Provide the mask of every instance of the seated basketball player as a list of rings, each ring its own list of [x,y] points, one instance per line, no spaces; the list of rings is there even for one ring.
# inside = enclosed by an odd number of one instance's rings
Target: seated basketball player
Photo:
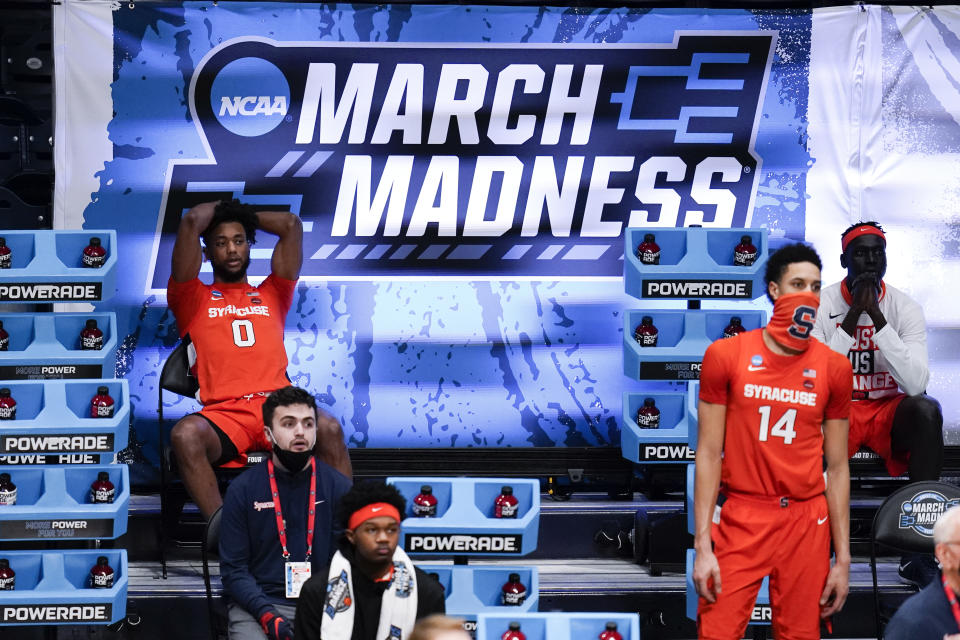
[[[938,401],[924,393],[930,377],[926,340],[926,325],[922,308],[908,296],[883,280],[886,270],[886,235],[876,222],[862,222],[849,227],[841,236],[842,252],[839,263],[848,270],[845,279],[823,289],[821,308],[812,334],[835,351],[849,357],[854,372],[848,451],[851,457],[864,445],[882,457],[890,474],[896,476],[907,473],[911,481],[938,480],[943,464],[942,415]],[[903,580],[922,587],[938,575],[932,556],[911,554],[903,557],[899,571]]]
[[[227,464],[242,465],[246,452],[271,449],[264,435],[261,408],[269,392],[289,385],[286,369],[288,362],[283,342],[284,321],[291,305],[302,261],[302,224],[297,216],[288,212],[258,211],[235,200],[200,204],[190,209],[180,222],[173,251],[171,276],[168,285],[168,304],[176,318],[181,337],[190,337],[202,410],[181,419],[172,429],[171,441],[185,486],[206,519],[223,503],[212,467]],[[339,422],[326,414],[318,416],[315,453],[325,462],[350,478],[352,470]],[[247,283],[250,252],[257,228],[279,237],[271,257],[271,273],[258,287]],[[213,284],[204,284],[198,277],[204,256],[212,263]]]

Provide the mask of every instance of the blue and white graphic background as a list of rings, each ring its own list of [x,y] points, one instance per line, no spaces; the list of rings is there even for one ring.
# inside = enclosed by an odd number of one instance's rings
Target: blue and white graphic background
[[[138,436],[148,457],[154,459],[155,404],[160,366],[178,339],[163,297],[143,296],[168,160],[204,158],[204,151],[188,110],[186,93],[194,66],[211,48],[234,37],[255,35],[278,40],[311,41],[655,43],[672,41],[676,30],[777,30],[778,47],[762,108],[755,152],[763,159],[752,224],[800,240],[805,232],[806,127],[810,13],[786,12],[575,9],[484,7],[371,6],[187,2],[143,5],[114,12],[113,118],[107,126],[115,155],[97,175],[100,186],[83,212],[83,226],[119,228],[122,275],[118,295],[107,306],[117,311],[122,342],[119,374],[129,379]],[[623,294],[623,281],[517,281],[469,282],[335,282],[300,284],[287,323],[286,339],[292,382],[316,391],[342,422],[351,447],[552,446],[618,445],[621,392],[640,386],[622,376],[622,310],[643,305]],[[172,399],[171,416],[192,411],[193,402]]]

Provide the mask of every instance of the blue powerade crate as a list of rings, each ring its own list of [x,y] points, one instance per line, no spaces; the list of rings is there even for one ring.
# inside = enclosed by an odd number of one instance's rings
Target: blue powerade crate
[[[115,292],[117,256],[117,238],[114,230],[74,230],[0,231],[0,236],[4,237],[12,253],[12,268],[0,270],[0,302],[19,303],[93,302],[109,299]],[[94,236],[99,238],[107,252],[104,266],[97,268],[82,267],[82,251]]]
[[[12,455],[31,454],[60,454],[113,453],[127,446],[130,405],[128,383],[126,379],[103,379],[74,381],[28,381],[3,383],[17,403],[15,420],[0,420],[0,454]],[[90,418],[91,402],[99,386],[106,386],[115,403],[113,416],[106,418]]]
[[[623,640],[640,640],[639,615],[620,612],[616,613],[558,613],[518,613],[513,615],[500,613],[496,614],[482,613],[478,615],[476,640],[499,640],[508,629],[511,622],[518,622],[527,640],[596,640],[604,630],[608,622],[616,623],[618,632],[622,635]]]
[[[726,299],[752,300],[765,294],[763,278],[768,252],[767,230],[763,228],[741,229],[707,228],[683,228],[628,228],[625,233],[624,274],[626,293],[637,298],[655,300]],[[635,254],[646,233],[653,233],[661,250],[659,265],[644,265]],[[758,250],[756,261],[751,266],[736,266],[733,262],[734,250],[743,235],[748,235]]]
[[[81,378],[113,378],[115,373],[117,338],[116,317],[114,313],[67,313],[45,314],[23,313],[14,314],[0,313],[0,320],[10,337],[8,351],[0,351],[0,380],[76,379]],[[89,319],[97,320],[98,328],[103,332],[103,348],[99,350],[82,350],[80,346],[80,333]]]
[[[10,566],[15,572],[15,590],[0,590],[0,625],[66,625],[87,624],[105,625],[113,623],[125,617],[128,586],[128,566],[126,549],[109,549],[105,550],[23,551],[0,551],[0,556],[8,559]],[[114,570],[114,579],[112,588],[91,588],[90,571],[99,556],[107,556],[110,567]]]
[[[693,462],[693,452],[688,445],[690,419],[687,409],[687,394],[682,392],[625,392],[623,396],[621,426],[621,445],[623,456],[632,461],[646,464],[653,463]],[[660,412],[659,428],[641,428],[637,422],[637,414],[647,398],[653,399]]]
[[[722,338],[725,328],[734,316],[741,318],[743,327],[749,331],[765,325],[766,313],[762,311],[740,310],[651,310],[635,309],[626,311],[624,315],[624,375],[639,380],[655,380],[688,381],[699,379],[700,368],[704,352],[713,341]],[[634,339],[634,332],[644,316],[650,316],[658,332],[657,347],[643,347]]]
[[[686,403],[686,407],[688,419],[688,443],[691,449],[695,451],[697,446],[698,438],[698,412],[699,390],[699,381],[691,382],[687,385]]]
[[[475,631],[478,614],[485,613],[507,615],[537,611],[539,601],[539,579],[537,567],[505,566],[463,566],[423,564],[417,563],[418,567],[428,573],[436,574],[445,592],[445,606],[447,614],[462,618],[469,623],[464,627],[471,631]],[[502,605],[502,585],[508,581],[510,573],[520,574],[520,581],[526,588],[526,598],[520,606]]]
[[[537,549],[540,505],[540,482],[534,479],[484,478],[426,478],[392,477],[386,481],[395,486],[407,500],[408,511],[402,525],[401,545],[410,556],[468,556],[473,557],[504,556],[521,557]],[[429,518],[413,517],[411,504],[423,485],[430,485],[438,501],[437,516]],[[494,518],[494,502],[504,486],[511,486],[518,501],[518,512],[516,518]]]
[[[6,471],[17,488],[17,501],[15,505],[0,507],[0,540],[114,539],[122,535],[127,531],[128,508],[130,497],[128,465],[119,464],[106,466],[27,468],[13,467]],[[97,478],[99,472],[108,472],[115,491],[114,502],[105,504],[93,504],[91,498],[91,485]]]
[[[765,577],[762,582],[758,593],[755,605],[749,620],[749,625],[766,626],[771,624],[771,612],[769,594],[769,578]],[[695,554],[694,549],[688,549],[686,559],[686,614],[689,619],[697,620],[698,597],[693,581],[693,569]]]

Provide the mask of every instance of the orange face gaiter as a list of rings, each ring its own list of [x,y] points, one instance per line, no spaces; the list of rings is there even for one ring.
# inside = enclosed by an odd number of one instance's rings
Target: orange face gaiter
[[[782,295],[775,301],[773,314],[766,327],[768,334],[778,343],[790,349],[798,351],[805,351],[808,347],[819,304],[819,298],[814,294],[807,292],[801,292]]]

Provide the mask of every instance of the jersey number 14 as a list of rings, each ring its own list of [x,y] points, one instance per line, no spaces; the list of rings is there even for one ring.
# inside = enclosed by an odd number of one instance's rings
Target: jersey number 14
[[[768,441],[769,437],[780,437],[784,439],[784,444],[789,445],[797,435],[794,428],[797,409],[787,409],[774,424],[770,428],[772,406],[762,406],[758,408],[761,418],[759,432],[759,439],[762,443]]]

